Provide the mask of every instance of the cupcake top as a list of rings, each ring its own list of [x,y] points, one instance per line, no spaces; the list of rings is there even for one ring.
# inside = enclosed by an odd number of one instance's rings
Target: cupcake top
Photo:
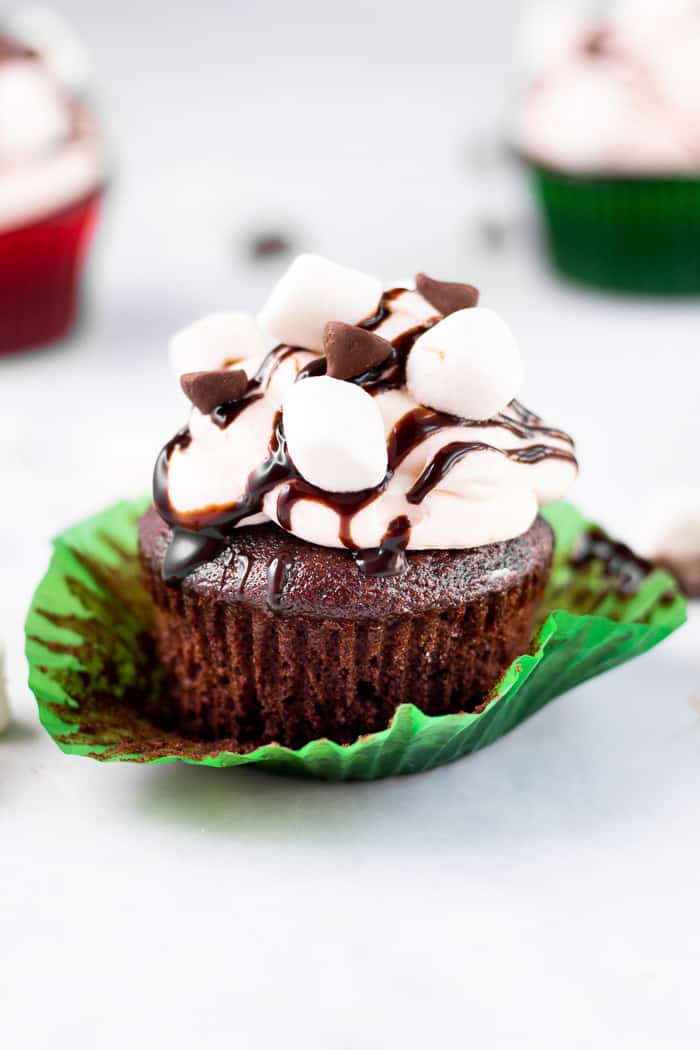
[[[377,279],[312,255],[301,255],[289,267],[258,316],[227,312],[204,318],[173,337],[172,362],[192,406],[189,423],[162,449],[155,468],[154,493],[157,510],[174,529],[164,568],[165,578],[178,579],[218,553],[237,527],[271,520],[306,542],[351,550],[364,572],[390,573],[402,570],[405,550],[471,548],[515,537],[530,529],[541,503],[562,498],[575,478],[577,466],[571,437],[545,423],[516,400],[523,378],[521,357],[511,330],[495,312],[478,305],[478,291],[470,285],[437,281],[419,273],[415,288],[394,287],[385,292]]]
[[[700,172],[700,6],[694,3],[647,4],[645,8],[620,3],[616,16],[608,22],[565,43],[557,60],[539,73],[526,94],[518,134],[520,147],[529,158],[556,169],[574,173],[664,175]]]
[[[71,97],[38,52],[4,34],[0,34],[0,232],[22,225],[69,206],[94,190],[102,180],[103,165],[100,141],[93,118],[83,105]]]

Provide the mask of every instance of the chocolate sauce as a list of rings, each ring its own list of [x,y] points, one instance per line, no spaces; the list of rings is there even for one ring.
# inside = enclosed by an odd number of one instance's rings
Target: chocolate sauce
[[[574,568],[583,568],[596,561],[602,562],[606,575],[615,578],[617,593],[623,597],[630,597],[636,594],[641,584],[654,570],[653,563],[637,555],[623,543],[613,540],[600,527],[594,526],[579,538],[569,562]]]
[[[226,402],[218,406],[211,412],[210,417],[215,425],[221,429],[226,429],[241,413],[246,408],[252,403],[262,398],[263,394],[258,392],[244,395],[243,397],[235,401]]]
[[[577,462],[575,456],[570,452],[550,446],[540,444],[528,446],[524,448],[519,448],[503,450],[506,456],[513,461],[524,464],[533,464],[541,462],[547,459],[558,459],[576,464]]]
[[[411,527],[409,519],[405,516],[399,516],[391,521],[379,547],[358,551],[352,555],[358,567],[368,576],[392,576],[402,574],[407,569],[407,560],[405,552],[410,539]]]
[[[236,576],[235,589],[236,596],[242,595],[250,570],[250,559],[245,554],[235,553],[232,558],[232,562],[234,563]]]
[[[297,378],[297,382],[304,379],[322,376],[326,374],[327,363],[325,357],[320,357],[310,361],[298,374]]]
[[[291,522],[292,509],[299,500],[310,500],[328,507],[335,512],[339,520],[339,539],[348,549],[356,549],[356,545],[352,539],[351,530],[353,518],[362,508],[372,502],[386,487],[390,474],[378,486],[356,492],[342,493],[332,493],[320,489],[298,476],[281,487],[277,501],[276,514],[280,526],[288,531],[292,531]]]
[[[256,372],[248,381],[244,396],[235,401],[226,402],[216,407],[210,414],[212,421],[221,429],[225,429],[235,421],[244,409],[263,396],[262,387],[268,385],[274,373],[283,361],[293,354],[297,352],[299,348],[282,344],[278,344],[267,353]]]
[[[153,482],[154,503],[161,517],[171,525],[177,524],[177,519],[172,509],[168,493],[168,463],[175,448],[184,451],[191,442],[191,434],[188,426],[185,426],[170,439],[158,455],[154,469]]]
[[[469,454],[481,451],[491,451],[503,455],[516,462],[528,464],[537,463],[552,457],[576,463],[575,457],[570,452],[543,445],[536,445],[521,449],[500,449],[483,442],[451,442],[439,449],[431,461],[406,495],[407,503],[420,504],[425,498],[445,477],[456,464]]]
[[[423,500],[444,478],[455,465],[467,455],[474,452],[494,450],[493,446],[480,442],[451,442],[439,449],[429,464],[408,492],[405,498],[410,504],[420,504]]]
[[[434,325],[436,321],[428,321],[406,331],[391,341],[392,351],[382,364],[348,381],[360,386],[372,396],[405,386],[406,380],[406,365],[409,353],[417,339]]]
[[[462,425],[463,421],[452,415],[419,406],[405,414],[394,426],[388,437],[388,455],[389,469],[393,473],[403,460],[430,435],[443,429]]]
[[[370,331],[376,329],[389,315],[391,311],[391,303],[403,293],[409,289],[400,287],[396,287],[384,292],[381,297],[379,304],[375,313],[364,320],[358,323],[358,326]]]
[[[271,562],[268,569],[267,586],[267,603],[270,609],[274,611],[279,611],[282,604],[282,598],[291,566],[291,563],[282,558],[276,557]]]
[[[194,531],[175,527],[165,554],[162,570],[163,581],[167,584],[176,585],[199,566],[214,559],[225,549],[226,541],[222,539],[213,537],[201,531]]]

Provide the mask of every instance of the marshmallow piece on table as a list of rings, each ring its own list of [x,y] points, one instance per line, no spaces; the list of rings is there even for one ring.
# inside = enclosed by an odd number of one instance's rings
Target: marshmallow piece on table
[[[323,334],[326,323],[333,321],[355,324],[372,315],[378,306],[383,290],[381,282],[376,278],[311,254],[303,254],[297,257],[275,287],[258,316],[258,323],[263,330],[282,343],[322,352],[323,348]]]
[[[20,60],[4,63],[0,70],[0,156],[10,158],[36,155],[50,150],[68,138],[70,131],[70,117],[66,103],[49,73],[37,62]]]
[[[218,370],[237,362],[263,353],[265,346],[264,339],[252,315],[242,312],[221,312],[206,316],[178,332],[172,339],[170,345],[171,365],[178,376],[191,372]]]
[[[700,487],[678,485],[659,488],[640,517],[642,523],[638,529],[636,546],[645,557],[669,567],[689,595],[700,596]]]
[[[480,306],[457,311],[445,318],[418,338],[410,352],[407,363],[407,387],[419,403],[466,419],[479,420],[488,419],[508,405],[518,392],[523,380],[523,366],[518,346],[509,327],[495,312]]]
[[[288,388],[283,400],[283,424],[289,454],[296,468],[309,483],[329,492],[357,492],[381,484],[386,474],[388,460],[384,426],[381,414],[373,398],[357,385],[328,377],[317,377],[303,380]]]

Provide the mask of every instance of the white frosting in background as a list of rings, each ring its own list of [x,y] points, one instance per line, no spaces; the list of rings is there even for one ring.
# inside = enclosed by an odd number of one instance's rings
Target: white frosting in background
[[[104,165],[100,138],[93,118],[83,107],[68,99],[56,78],[38,58],[13,58],[0,62],[0,233],[60,211],[87,196],[102,183]]]
[[[12,13],[7,24],[11,36],[39,52],[48,67],[71,94],[82,95],[87,91],[92,77],[92,65],[88,54],[80,38],[62,16],[53,9],[42,4],[29,4]]]
[[[407,385],[417,402],[464,418],[481,420],[490,418],[514,398],[522,385],[523,371],[520,352],[510,329],[502,319],[491,310],[479,306],[457,311],[442,320],[417,339],[409,355],[407,365]]]
[[[445,406],[453,388],[468,396],[457,362],[468,362],[477,386],[480,361],[488,378],[478,396],[501,389],[501,401],[491,418],[477,422],[460,419],[425,438],[409,452],[377,495],[355,513],[351,523],[351,541],[360,548],[379,546],[392,520],[406,515],[412,525],[408,549],[467,548],[512,538],[531,527],[540,504],[564,497],[577,474],[572,442],[564,434],[552,433],[535,417],[527,419],[533,431],[516,433],[522,420],[517,405],[507,405],[522,378],[519,355],[510,331],[493,312],[474,308],[476,323],[466,326],[456,313],[437,325],[435,309],[415,291],[407,290],[390,299],[388,313],[373,331],[390,340],[421,325],[448,326],[442,384],[437,400]],[[311,377],[295,382],[302,368],[319,357],[317,353],[283,347],[276,357],[252,356],[235,365],[250,377],[263,372],[261,384],[230,425],[221,428],[211,417],[192,409],[189,445],[174,448],[168,465],[168,495],[171,507],[186,528],[203,527],[213,510],[233,506],[243,499],[250,476],[265,460],[278,410],[283,407],[283,423],[291,460],[306,480],[325,492],[354,492],[378,485],[385,477],[388,441],[396,425],[409,413],[427,411],[405,386],[371,394],[351,382]],[[339,513],[313,498],[301,498],[292,505],[290,530],[300,538],[325,546],[341,546]],[[479,442],[488,447],[472,451],[457,461],[421,502],[409,502],[406,497],[438,452],[455,442]],[[200,358],[197,364],[191,328],[188,365],[197,371],[213,359],[206,326],[199,326]],[[507,454],[512,451],[542,445],[564,457],[522,463]],[[248,519],[240,524],[267,519],[279,522],[278,499],[286,483],[282,482],[263,497],[264,518]],[[457,332],[469,337],[460,349]],[[323,323],[337,318],[327,314]]]
[[[68,138],[71,128],[70,112],[47,71],[38,61],[14,60],[0,63],[0,165],[46,154]]]
[[[321,352],[323,348],[323,335],[325,324],[330,320],[354,324],[371,315],[378,305],[383,290],[380,280],[312,254],[302,254],[296,258],[274,289],[258,317],[260,327],[280,342]]]
[[[647,4],[644,14],[634,5],[619,6],[616,16],[601,30],[606,34],[603,53],[592,54],[585,49],[583,37],[567,46],[557,60],[541,71],[526,95],[519,130],[520,145],[527,155],[550,166],[578,173],[595,172],[654,174],[694,173],[700,171],[700,10],[687,3],[663,5]]]
[[[356,492],[380,485],[387,471],[387,450],[382,415],[372,396],[354,384],[323,376],[292,384],[286,391],[282,402],[284,429],[288,451],[297,469],[308,482],[326,491]]]

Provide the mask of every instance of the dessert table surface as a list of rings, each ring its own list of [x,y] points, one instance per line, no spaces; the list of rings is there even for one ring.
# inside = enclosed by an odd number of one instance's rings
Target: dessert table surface
[[[434,773],[367,784],[328,784],[288,780],[248,770],[108,764],[62,755],[38,724],[23,657],[23,619],[57,531],[118,499],[147,492],[157,449],[182,422],[185,405],[166,361],[168,337],[180,326],[212,309],[258,307],[289,258],[251,254],[247,239],[259,231],[396,280],[419,269],[480,285],[484,301],[510,320],[528,365],[524,402],[576,436],[582,472],[572,498],[584,511],[623,538],[634,538],[660,483],[700,481],[698,304],[620,298],[563,284],[547,269],[517,173],[486,170],[468,159],[481,131],[457,107],[430,108],[423,83],[400,79],[407,112],[393,106],[396,145],[363,136],[382,83],[373,67],[355,88],[332,78],[332,57],[305,44],[316,65],[300,64],[294,100],[279,95],[289,63],[280,29],[265,58],[276,79],[257,76],[249,107],[232,105],[234,133],[222,135],[223,103],[256,76],[247,42],[260,40],[262,14],[248,13],[236,27],[237,68],[225,67],[215,21],[196,28],[192,47],[212,50],[196,93],[217,103],[200,109],[174,72],[187,61],[189,35],[175,25],[159,76],[171,93],[172,108],[139,94],[165,8],[155,3],[124,69],[117,16],[76,2],[65,6],[81,23],[102,72],[102,102],[112,126],[113,169],[79,329],[60,346],[0,360],[0,465],[3,497],[0,530],[0,624],[13,722],[0,740],[0,960],[3,1043],[9,1047],[150,1045],[176,1047],[228,1041],[242,1046],[356,1050],[382,1047],[689,1048],[698,1046],[697,978],[700,946],[700,608],[691,606],[688,625],[647,656],[577,688],[491,747]],[[477,73],[462,68],[455,44],[448,42],[438,87],[450,97],[475,87]],[[293,146],[298,171],[280,188],[280,161]],[[421,36],[408,34],[404,61],[420,61]],[[415,150],[417,129],[431,127],[431,150]],[[342,131],[336,151],[323,147],[336,118]],[[274,117],[275,141],[260,129]],[[300,106],[306,120],[288,126]]]

